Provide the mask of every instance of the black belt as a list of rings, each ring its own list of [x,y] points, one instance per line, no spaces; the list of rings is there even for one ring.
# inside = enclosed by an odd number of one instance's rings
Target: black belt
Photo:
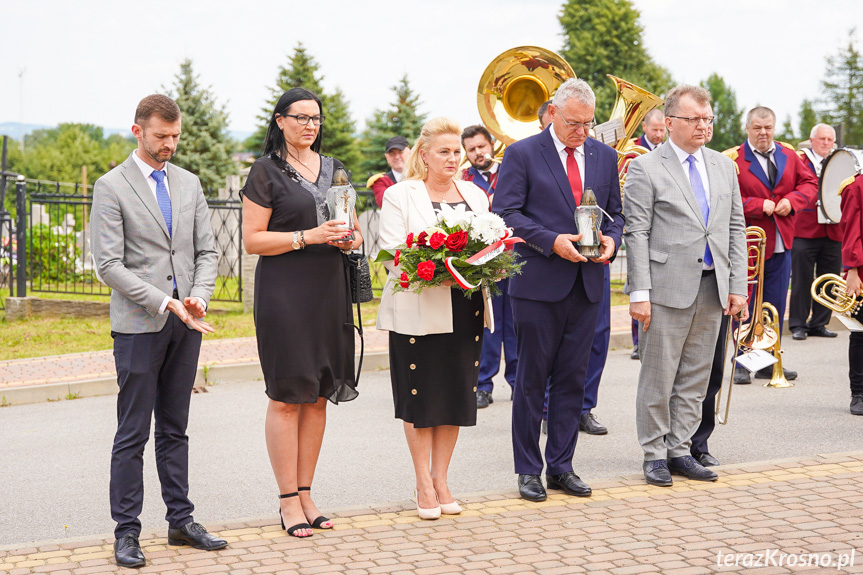
[[[715,274],[715,269],[705,269],[707,270],[702,270],[702,274],[701,272],[702,277],[710,276]]]

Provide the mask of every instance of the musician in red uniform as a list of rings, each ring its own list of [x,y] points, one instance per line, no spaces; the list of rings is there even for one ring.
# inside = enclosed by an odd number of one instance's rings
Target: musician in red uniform
[[[763,300],[774,305],[779,314],[780,334],[783,326],[791,269],[791,251],[794,239],[796,214],[816,204],[818,184],[815,178],[788,144],[774,142],[775,113],[767,107],[756,107],[749,111],[746,122],[747,140],[741,145],[726,152],[737,165],[739,184],[747,226],[759,226],[766,232],[766,242],[763,290]],[[735,370],[735,383],[750,383],[749,372],[738,365]],[[771,379],[772,366],[756,372],[756,378]],[[797,379],[797,372],[785,370],[785,377],[789,380]],[[750,298],[750,314],[755,298]]]
[[[857,175],[852,183],[841,191],[841,225],[843,230],[842,249],[843,264],[847,271],[846,279],[847,285],[846,293],[860,297],[863,293],[863,283],[860,276],[863,271],[863,176]],[[850,412],[855,415],[863,415],[863,332],[851,332],[849,339],[849,375],[851,394]],[[863,321],[863,313],[858,312],[855,316],[858,321]]]
[[[367,187],[373,191],[378,206],[382,208],[383,197],[385,190],[401,180],[405,164],[411,153],[408,141],[404,136],[396,136],[389,139],[385,145],[385,158],[390,169],[388,173],[379,173],[370,177],[367,182]]]
[[[473,183],[486,191],[489,196],[493,196],[499,164],[492,160],[494,152],[493,145],[493,139],[489,131],[482,125],[472,125],[464,129],[461,139],[465,150],[466,158],[470,162],[470,167],[463,170],[462,179]]]
[[[811,205],[797,214],[795,224],[795,238],[792,253],[792,283],[789,310],[789,326],[794,340],[805,340],[807,336],[824,337],[837,337],[836,333],[826,328],[832,314],[829,309],[812,300],[810,290],[814,278],[826,273],[839,274],[842,266],[841,249],[842,235],[840,225],[829,223],[819,223],[818,205]],[[835,142],[835,130],[827,124],[817,124],[810,132],[811,149],[799,150],[798,155],[803,163],[816,178],[820,177],[824,161],[833,149]]]

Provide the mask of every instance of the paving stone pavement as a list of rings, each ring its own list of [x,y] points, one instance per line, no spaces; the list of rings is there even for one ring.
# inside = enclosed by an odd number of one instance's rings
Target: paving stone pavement
[[[863,451],[720,467],[720,480],[710,484],[676,478],[673,488],[647,486],[639,475],[595,483],[592,498],[574,498],[552,491],[546,503],[528,503],[512,492],[487,493],[462,501],[465,511],[459,516],[432,521],[419,521],[415,510],[399,506],[334,512],[335,528],[302,540],[289,537],[270,518],[208,526],[230,542],[227,548],[213,553],[168,545],[163,533],[143,533],[141,542],[149,563],[140,573],[232,573],[236,574],[271,573],[297,574],[340,573],[354,575],[382,573],[415,575],[537,573],[548,575],[584,573],[622,575],[644,573],[691,575],[702,573],[744,573],[748,575],[832,573],[863,573]],[[34,573],[92,574],[125,571],[114,564],[111,536],[99,536],[83,540],[58,540],[27,547],[0,547],[0,575]]]

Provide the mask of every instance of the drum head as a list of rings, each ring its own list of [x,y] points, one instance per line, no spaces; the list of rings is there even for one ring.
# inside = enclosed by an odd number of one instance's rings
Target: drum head
[[[840,184],[848,178],[860,172],[863,155],[860,151],[846,148],[841,148],[834,151],[825,161],[819,184],[819,198],[823,214],[834,223],[839,223],[841,219],[841,197],[839,193]]]

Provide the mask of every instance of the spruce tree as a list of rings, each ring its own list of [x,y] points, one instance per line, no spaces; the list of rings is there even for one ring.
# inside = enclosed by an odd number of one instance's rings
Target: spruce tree
[[[801,105],[799,118],[800,135],[802,139],[808,139],[812,128],[819,123],[817,115],[811,100],[804,99]]]
[[[824,107],[822,116],[826,122],[835,125],[844,124],[844,143],[863,145],[863,58],[860,51],[855,45],[855,29],[849,32],[847,47],[826,58],[825,77],[822,81],[824,97],[822,101]]]
[[[713,138],[709,145],[713,150],[721,151],[742,144],[746,136],[743,127],[743,108],[738,108],[736,94],[734,90],[726,84],[723,78],[714,72],[704,81],[699,85],[709,91],[711,96],[711,106],[714,117]]]
[[[324,131],[321,152],[340,160],[350,175],[357,174],[360,168],[361,158],[358,142],[354,134],[356,130],[355,123],[350,114],[348,101],[341,89],[337,88],[334,92],[326,97],[324,112],[326,117],[323,125]]]
[[[413,145],[414,140],[418,137],[427,115],[419,112],[420,100],[418,94],[412,90],[408,77],[404,75],[391,89],[395,93],[395,98],[388,108],[376,110],[368,121],[361,140],[362,161],[360,171],[364,177],[379,172],[388,171],[388,167],[384,155],[386,141],[395,136],[404,136]],[[357,179],[362,179],[358,173]]]
[[[236,171],[236,167],[231,158],[233,143],[227,132],[228,116],[224,107],[217,104],[211,89],[202,87],[198,81],[198,76],[194,73],[191,60],[187,59],[181,63],[180,71],[175,77],[173,86],[168,90],[168,95],[176,101],[182,113],[182,133],[176,154],[171,162],[197,175],[201,181],[204,190],[215,190],[224,186],[226,176]]]

